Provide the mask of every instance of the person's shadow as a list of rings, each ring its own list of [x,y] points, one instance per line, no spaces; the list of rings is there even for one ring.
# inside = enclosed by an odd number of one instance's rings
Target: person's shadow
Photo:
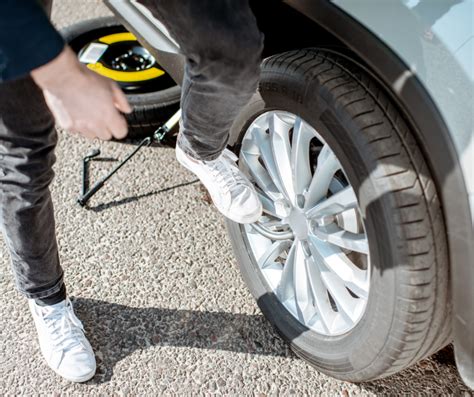
[[[266,319],[261,315],[256,315],[157,308],[138,308],[91,299],[77,298],[73,300],[76,313],[83,322],[89,339],[96,353],[98,367],[96,375],[90,382],[95,383],[104,383],[111,379],[115,365],[124,358],[137,350],[145,349],[155,345],[166,346],[173,346],[232,351],[242,353],[278,356],[288,356],[292,354],[287,346],[276,334]]]

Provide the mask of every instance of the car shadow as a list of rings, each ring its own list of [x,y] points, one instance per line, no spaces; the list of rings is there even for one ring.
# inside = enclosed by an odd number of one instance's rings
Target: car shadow
[[[169,346],[227,351],[246,354],[293,358],[295,357],[284,341],[279,337],[270,324],[262,315],[251,315],[235,313],[160,308],[156,307],[139,308],[92,299],[80,298],[72,298],[76,312],[83,322],[89,339],[96,354],[97,370],[95,377],[87,383],[100,384],[110,381],[114,373],[114,368],[121,360],[137,351],[157,346]],[[423,360],[414,372],[408,369],[384,379],[359,384],[365,391],[377,393],[386,390],[387,383],[418,382],[420,370],[428,373],[424,376],[429,376],[431,364]],[[453,351],[451,345],[432,356],[432,360],[442,366],[455,366]],[[292,339],[300,336],[295,334]]]
[[[229,351],[240,353],[288,357],[292,355],[288,347],[277,335],[262,315],[251,315],[221,312],[212,312],[149,307],[139,308],[92,299],[76,298],[73,301],[76,313],[83,322],[90,342],[96,352],[97,364],[97,373],[89,383],[100,384],[111,380],[116,364],[135,351],[149,348],[153,346],[170,346]]]

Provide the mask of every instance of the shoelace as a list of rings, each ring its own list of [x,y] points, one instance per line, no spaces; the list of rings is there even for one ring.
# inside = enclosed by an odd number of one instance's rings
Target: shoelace
[[[40,308],[43,312],[43,318],[47,327],[50,331],[50,333],[54,347],[65,351],[70,350],[80,344],[82,339],[83,326],[79,319],[74,314],[71,304],[67,303],[64,307],[52,309],[46,308]]]
[[[231,194],[235,191],[239,194],[238,189],[242,186],[246,187],[247,185],[246,180],[242,176],[235,164],[237,157],[231,152],[226,149],[223,153],[222,157],[210,162],[206,162],[216,180],[225,192],[230,192]]]

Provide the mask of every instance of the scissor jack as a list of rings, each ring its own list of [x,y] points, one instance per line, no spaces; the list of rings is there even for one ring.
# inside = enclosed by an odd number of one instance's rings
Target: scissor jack
[[[97,148],[83,158],[82,192],[77,201],[81,206],[85,206],[91,197],[96,194],[115,173],[127,163],[130,159],[136,155],[141,148],[150,146],[151,144],[156,143],[160,144],[163,143],[167,135],[170,131],[178,122],[181,116],[181,109],[179,109],[168,121],[156,130],[149,136],[144,138],[132,152],[128,155],[106,175],[99,180],[89,189],[89,164],[92,159],[100,155],[100,150]]]

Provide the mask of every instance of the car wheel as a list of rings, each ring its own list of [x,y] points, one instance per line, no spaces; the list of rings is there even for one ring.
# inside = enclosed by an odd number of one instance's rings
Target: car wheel
[[[62,34],[65,40],[78,55],[79,59],[90,69],[117,82],[125,93],[129,102],[133,108],[132,113],[126,116],[129,126],[129,138],[138,138],[151,133],[178,110],[181,90],[167,73],[161,69],[157,61],[114,17],[103,17],[77,23],[63,30]],[[95,56],[94,51],[101,55]],[[105,52],[101,54],[104,48]]]
[[[264,208],[264,216],[254,225],[241,225],[228,221],[229,234],[244,280],[266,317],[297,354],[326,374],[348,381],[364,381],[390,375],[435,352],[450,341],[450,318],[447,249],[442,210],[430,172],[406,120],[375,80],[348,59],[322,50],[309,49],[289,52],[266,59],[263,64],[259,92],[234,123],[233,132],[239,136],[235,149],[241,169],[248,174],[259,192]]]

